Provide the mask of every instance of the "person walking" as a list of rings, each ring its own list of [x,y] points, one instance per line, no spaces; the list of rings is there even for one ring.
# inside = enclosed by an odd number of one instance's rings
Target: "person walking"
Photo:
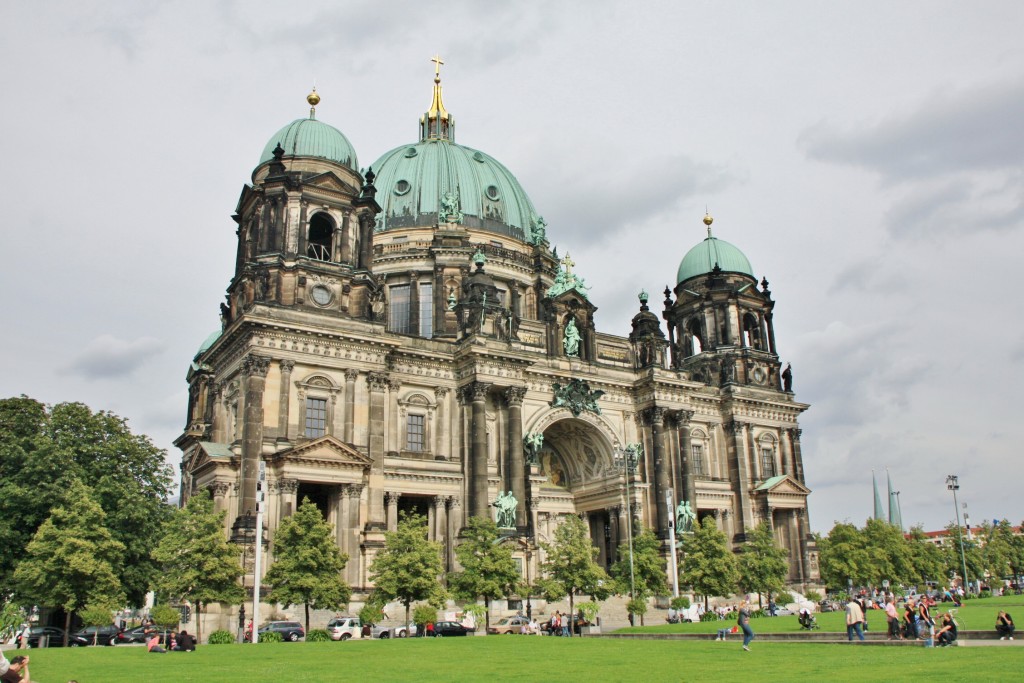
[[[744,600],[741,604],[739,609],[737,621],[744,634],[742,650],[750,652],[749,643],[754,639],[755,635],[749,624],[750,616],[750,611],[748,601]]]
[[[846,607],[846,620],[848,639],[851,643],[855,632],[861,642],[865,640],[862,629],[862,623],[864,619],[863,612],[858,601],[851,596]]]
[[[888,624],[888,636],[889,640],[901,640],[899,618],[893,599],[889,598],[885,604],[885,608]]]

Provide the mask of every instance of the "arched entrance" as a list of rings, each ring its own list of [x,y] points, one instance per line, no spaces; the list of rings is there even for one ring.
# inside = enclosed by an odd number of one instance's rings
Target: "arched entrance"
[[[532,495],[538,514],[538,535],[541,541],[550,541],[562,515],[579,514],[588,522],[592,543],[599,549],[598,563],[607,568],[614,562],[618,543],[621,537],[619,519],[624,501],[624,482],[613,461],[613,438],[603,423],[573,417],[566,412],[565,417],[547,421],[543,429],[543,445],[538,454],[532,490]]]

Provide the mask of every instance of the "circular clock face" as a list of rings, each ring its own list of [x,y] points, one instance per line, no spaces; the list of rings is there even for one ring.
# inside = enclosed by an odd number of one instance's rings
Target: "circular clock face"
[[[321,306],[325,306],[329,304],[333,297],[331,290],[322,285],[315,285],[311,291],[311,297],[315,303]]]

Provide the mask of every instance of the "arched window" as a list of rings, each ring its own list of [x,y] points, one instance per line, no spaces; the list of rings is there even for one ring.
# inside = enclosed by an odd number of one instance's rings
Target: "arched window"
[[[743,317],[743,342],[745,347],[756,349],[762,349],[760,330],[757,318],[754,314],[748,312]]]
[[[307,247],[307,255],[311,258],[323,261],[330,261],[331,257],[334,231],[334,224],[331,218],[325,213],[321,212],[314,215],[309,223],[309,227]]]
[[[688,322],[686,327],[686,331],[688,335],[689,343],[689,355],[696,355],[702,353],[704,344],[703,335],[699,319],[695,318],[691,318]]]
[[[758,439],[760,460],[759,465],[761,479],[765,480],[775,476],[777,472],[776,461],[776,441],[773,435],[769,434],[765,434]]]

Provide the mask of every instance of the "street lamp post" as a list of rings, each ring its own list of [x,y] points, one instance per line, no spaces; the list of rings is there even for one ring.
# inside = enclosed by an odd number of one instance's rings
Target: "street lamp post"
[[[672,587],[673,597],[679,597],[679,593],[678,570],[677,566],[675,522],[673,518],[675,508],[674,493],[672,489],[666,490],[666,503],[669,511],[670,517],[668,524],[670,547],[670,571],[672,579]]]
[[[960,524],[959,504],[957,498],[957,492],[959,488],[958,480],[958,476],[954,475],[948,475],[946,479],[947,489],[953,491],[954,501],[954,505],[958,535],[963,573],[963,580],[967,585],[966,590],[970,592],[970,585],[967,576],[962,530]]]
[[[635,595],[635,583],[633,549],[632,538],[633,534],[632,525],[632,501],[630,493],[630,481],[637,465],[638,459],[635,446],[630,445],[625,448],[616,449],[614,458],[616,466],[624,472],[626,491],[626,505],[630,575],[630,599],[633,600]]]

